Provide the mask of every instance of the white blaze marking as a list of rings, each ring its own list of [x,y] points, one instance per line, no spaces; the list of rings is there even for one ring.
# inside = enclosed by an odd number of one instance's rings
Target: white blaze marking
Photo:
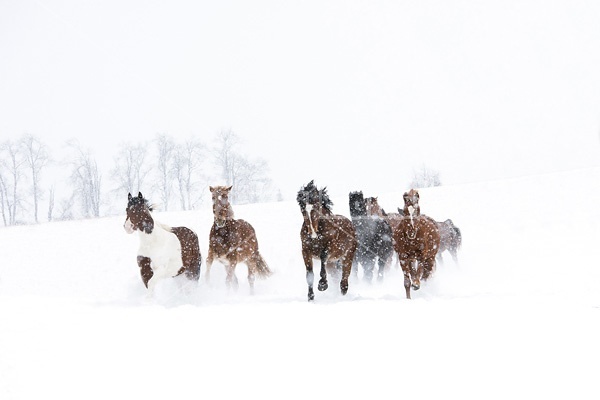
[[[411,204],[408,208],[409,213],[411,221],[411,223],[413,226],[414,228],[414,223],[413,216],[415,209]]]
[[[134,232],[133,224],[131,222],[129,218],[127,218],[124,224],[124,228],[126,232],[126,233],[131,234]]]
[[[313,207],[312,205],[308,205],[307,204],[306,209],[308,215],[310,232],[311,232],[311,236],[312,238],[316,238],[317,236],[316,232],[314,230],[312,223],[311,216],[311,212]]]

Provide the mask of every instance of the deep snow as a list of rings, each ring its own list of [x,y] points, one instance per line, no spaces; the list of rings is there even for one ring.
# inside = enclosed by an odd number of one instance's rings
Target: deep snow
[[[262,254],[276,274],[256,284],[256,295],[249,296],[245,265],[237,266],[240,290],[233,294],[225,291],[223,267],[215,262],[210,287],[201,281],[196,289],[175,279],[160,283],[153,298],[148,298],[135,262],[138,238],[123,231],[124,217],[0,228],[0,399],[232,398],[408,398],[544,398],[599,399],[598,364],[600,357],[600,243],[600,167],[549,174],[420,190],[422,212],[439,220],[451,218],[462,231],[463,243],[457,266],[448,255],[428,283],[406,301],[400,271],[389,270],[383,283],[370,285],[351,281],[348,296],[342,297],[335,283],[325,292],[316,292],[315,303],[307,303],[305,273],[300,250],[299,230],[303,219],[295,202],[234,206],[236,217],[248,220],[256,230]],[[205,259],[212,216],[209,206],[192,212],[154,214],[156,220],[173,226],[186,225],[199,233],[202,254]],[[388,212],[401,205],[403,190],[387,193],[372,193]],[[349,216],[347,197],[334,198],[334,212]],[[307,177],[297,188],[314,178],[318,186],[335,186],[335,182],[320,182],[318,177]]]

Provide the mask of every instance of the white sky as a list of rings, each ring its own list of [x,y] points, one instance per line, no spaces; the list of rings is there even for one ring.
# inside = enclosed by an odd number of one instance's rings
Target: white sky
[[[107,169],[119,143],[144,141],[162,132],[181,139],[194,135],[207,142],[221,129],[231,129],[244,140],[247,156],[265,158],[271,167],[270,176],[286,198],[293,198],[298,188],[312,179],[335,195],[362,188],[368,195],[405,188],[413,169],[425,164],[440,171],[443,183],[456,183],[596,165],[600,164],[600,3],[596,1],[353,1],[51,1],[1,0],[0,5],[0,142],[28,132],[56,145],[73,136],[94,150]]]

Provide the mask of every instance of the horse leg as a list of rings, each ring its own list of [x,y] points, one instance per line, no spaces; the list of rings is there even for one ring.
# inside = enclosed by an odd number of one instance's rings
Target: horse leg
[[[147,257],[142,256],[138,256],[137,259],[138,267],[139,265],[141,276],[144,284],[148,289],[148,283],[154,274],[154,273],[151,267],[151,259]]]
[[[406,294],[406,299],[411,299],[410,292],[411,283],[410,274],[410,260],[406,259],[403,259],[399,257],[399,262],[401,266],[403,272],[404,278],[404,286]]]
[[[373,272],[374,268],[375,260],[369,258],[369,259],[365,261],[363,265],[364,271],[363,280],[368,283],[371,283],[373,276]]]
[[[314,301],[314,289],[313,291],[314,277],[312,256],[303,252],[303,256],[305,264],[306,270],[306,279],[308,287],[308,301]]]
[[[410,265],[410,270],[412,282],[412,286],[411,284],[413,290],[419,290],[420,288],[420,280],[423,274],[423,263],[415,259],[416,260],[411,260]]]
[[[457,249],[456,248],[452,248],[450,251],[452,257],[455,264],[458,264],[457,251]]]
[[[351,259],[342,258],[342,278],[340,282],[340,287],[341,293],[342,295],[346,295],[348,290],[349,285],[348,283],[348,279],[350,275],[352,266],[352,262]]]
[[[327,290],[328,286],[327,279],[326,265],[327,255],[327,251],[323,251],[320,256],[321,266],[320,274],[320,278],[318,286],[318,291],[323,291]]]
[[[226,266],[226,274],[227,272],[226,281],[226,285],[228,289],[232,289],[236,292],[239,286],[237,278],[235,274],[235,270],[236,264],[235,262],[232,262],[227,265]]]
[[[214,254],[211,248],[209,248],[207,257],[206,262],[206,270],[204,276],[206,282],[209,283],[210,281],[210,272],[211,268],[214,258]]]
[[[256,267],[256,263],[252,261],[248,261],[248,281],[250,289],[250,294],[253,295],[254,293],[255,271]]]
[[[422,263],[420,263],[422,266],[422,276],[423,280],[427,280],[429,278],[435,267],[435,257],[430,257],[432,258],[428,258],[424,259]]]
[[[380,257],[378,257],[378,272],[377,279],[379,282],[383,281],[384,276],[384,272],[387,267],[389,258],[387,260]]]

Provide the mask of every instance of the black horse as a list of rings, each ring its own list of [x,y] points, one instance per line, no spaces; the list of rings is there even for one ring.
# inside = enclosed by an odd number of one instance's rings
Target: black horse
[[[358,272],[358,264],[362,265],[364,273],[363,278],[366,282],[371,282],[373,278],[373,272],[376,262],[378,265],[378,280],[383,279],[384,271],[385,267],[390,263],[393,255],[392,230],[387,220],[379,216],[367,214],[366,202],[362,192],[351,192],[349,195],[349,204],[351,219],[356,231],[358,245],[353,264],[353,274],[356,276]]]

